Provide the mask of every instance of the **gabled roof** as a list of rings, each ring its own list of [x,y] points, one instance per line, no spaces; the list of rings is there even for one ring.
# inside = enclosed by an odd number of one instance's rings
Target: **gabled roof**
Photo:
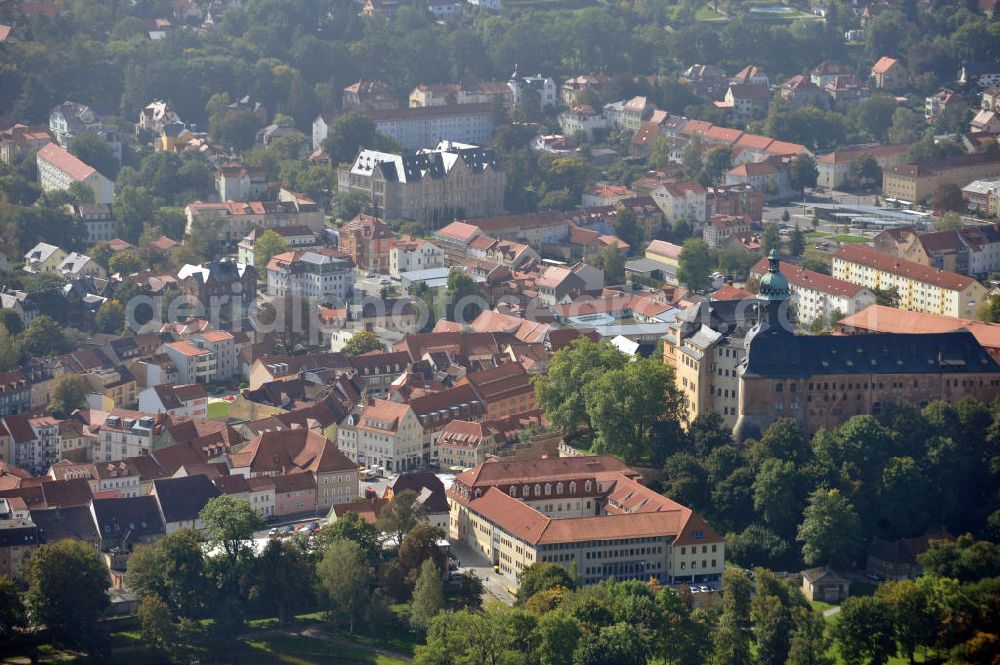
[[[293,473],[304,472],[321,473],[356,469],[358,466],[337,449],[335,444],[322,434],[302,428],[268,431],[262,432],[236,453],[230,453],[231,468],[250,468],[252,473]]]
[[[93,499],[92,507],[101,539],[121,539],[127,536],[133,539],[140,537],[163,534],[165,530],[155,497],[151,496],[136,496],[138,497]]]
[[[871,247],[856,245],[841,245],[835,254],[835,258],[884,271],[893,274],[904,276],[917,281],[937,286],[943,289],[961,291],[977,283],[971,277],[941,270],[879,252]]]
[[[885,73],[895,66],[899,64],[899,61],[893,58],[887,56],[883,56],[873,65],[871,70],[873,74],[883,74]]]
[[[790,284],[819,291],[836,296],[853,297],[866,289],[862,286],[842,280],[783,261],[780,265],[780,271],[788,280]],[[752,267],[751,274],[759,277],[764,275],[768,270],[768,261],[765,257]]]
[[[96,170],[54,143],[49,143],[38,150],[37,157],[51,165],[77,182],[82,182],[92,175],[97,174]]]
[[[169,523],[196,520],[199,513],[209,500],[220,495],[220,491],[206,475],[194,475],[185,477],[157,479],[152,482],[152,492],[156,497],[165,522]]]

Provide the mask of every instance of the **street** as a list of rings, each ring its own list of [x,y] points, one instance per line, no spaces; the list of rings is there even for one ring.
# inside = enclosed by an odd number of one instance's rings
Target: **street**
[[[451,549],[459,562],[459,573],[473,572],[483,583],[484,591],[484,601],[486,594],[507,604],[513,604],[515,596],[508,590],[514,586],[513,582],[495,571],[491,562],[481,554],[473,550],[465,544],[457,541],[451,543]]]

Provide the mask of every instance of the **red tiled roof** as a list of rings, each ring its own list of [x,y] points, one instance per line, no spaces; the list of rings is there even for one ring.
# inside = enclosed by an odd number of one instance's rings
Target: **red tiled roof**
[[[962,329],[968,329],[985,349],[1000,350],[1000,324],[991,323],[941,315],[903,310],[881,305],[872,305],[837,322],[837,329],[846,332],[861,331],[885,333],[923,334],[949,332]]]
[[[883,56],[874,64],[871,71],[876,74],[882,74],[886,72],[894,66],[898,64],[898,60],[887,56]]]
[[[786,262],[781,262],[780,271],[788,280],[791,284],[820,291],[834,295],[852,297],[858,294],[864,287]],[[753,267],[750,273],[758,277],[763,276],[768,270],[768,259],[762,258]]]
[[[944,289],[961,291],[976,283],[976,280],[966,276],[926,266],[879,252],[871,247],[856,245],[842,245],[835,254],[835,258],[870,267],[889,273],[907,277],[914,280],[934,285]]]
[[[49,143],[36,152],[38,157],[80,183],[97,172],[94,168],[88,165],[54,143]]]

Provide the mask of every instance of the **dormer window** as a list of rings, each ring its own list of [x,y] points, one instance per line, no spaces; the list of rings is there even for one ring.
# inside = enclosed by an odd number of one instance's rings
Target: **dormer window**
[[[563,493],[564,486],[562,482],[561,482],[556,485],[556,493],[561,496]]]
[[[585,484],[585,491],[589,493],[592,489],[592,481],[588,480],[587,480]]]
[[[511,497],[516,497],[517,495],[517,490],[516,486],[511,486],[509,489],[509,493]]]
[[[545,495],[547,496],[551,495],[551,484],[546,482],[545,487]]]

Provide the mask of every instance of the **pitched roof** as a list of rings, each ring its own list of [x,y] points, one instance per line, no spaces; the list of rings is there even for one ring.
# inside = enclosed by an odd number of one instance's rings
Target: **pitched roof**
[[[864,291],[864,287],[783,261],[780,265],[780,271],[788,280],[790,284],[819,291],[836,296],[855,297],[859,292]],[[750,273],[759,277],[768,272],[768,262],[767,258],[762,258],[753,267]]]
[[[977,283],[973,278],[967,276],[934,268],[879,252],[871,247],[856,245],[841,245],[835,254],[835,258],[865,266],[925,283],[937,286],[943,289],[961,291]]]
[[[159,505],[166,523],[195,520],[199,513],[209,500],[220,495],[220,491],[206,475],[193,475],[184,477],[158,479],[153,481],[153,490]]]
[[[155,535],[164,533],[164,527],[155,496],[136,496],[138,497],[93,499],[92,507],[101,539],[121,539],[128,535],[132,538]]]
[[[660,240],[653,240],[646,246],[646,252],[650,252],[662,256],[674,259],[678,259],[683,248],[673,243]]]
[[[985,349],[1000,350],[1000,324],[905,310],[875,304],[842,319],[837,324],[837,330],[854,331],[864,331],[880,333],[897,333],[920,334],[948,332],[963,329],[968,329]]]
[[[872,73],[877,74],[881,74],[885,73],[894,66],[899,64],[899,61],[893,58],[886,56],[882,56],[872,67]]]
[[[262,432],[236,453],[230,453],[231,467],[236,468],[249,467],[253,473],[267,473],[308,472],[319,473],[356,469],[358,466],[337,449],[335,444],[322,434],[303,428],[297,428],[278,431],[268,431]]]
[[[49,143],[38,150],[37,157],[46,162],[76,181],[81,182],[95,174],[96,170],[54,143]]]

